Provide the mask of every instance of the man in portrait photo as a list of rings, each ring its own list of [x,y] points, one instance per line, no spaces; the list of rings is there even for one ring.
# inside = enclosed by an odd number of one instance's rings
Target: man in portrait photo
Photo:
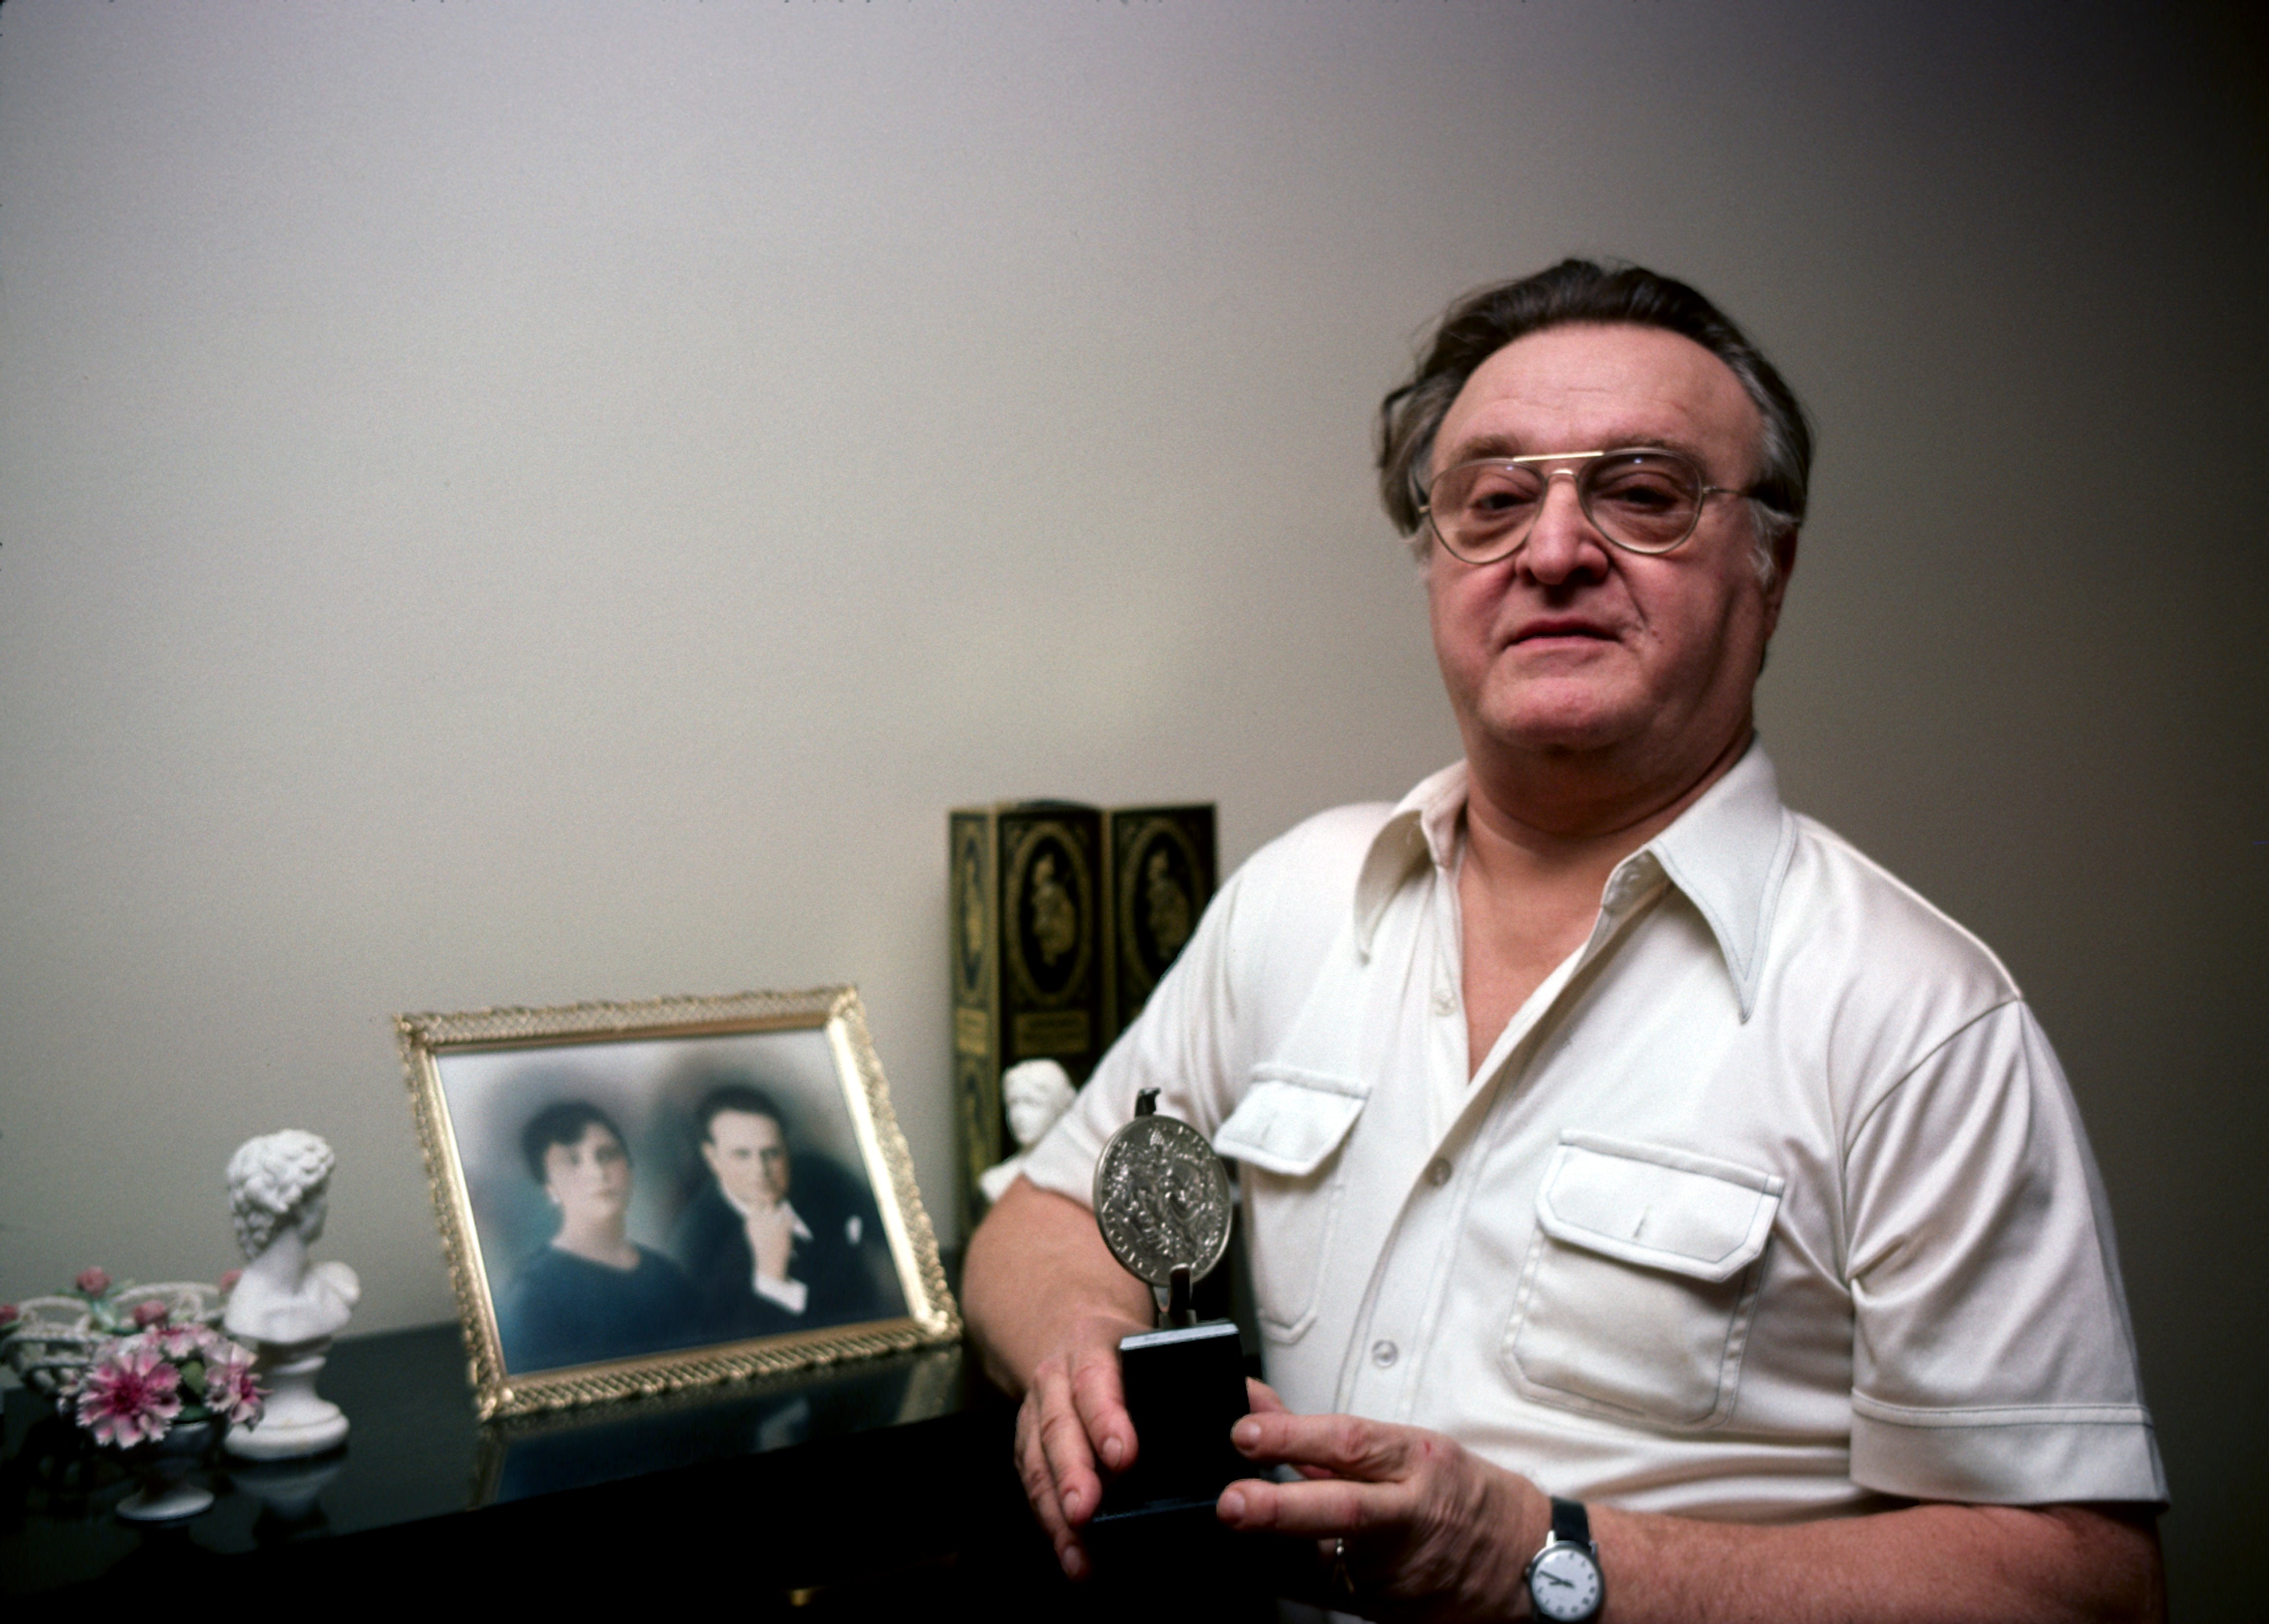
[[[708,1177],[674,1226],[673,1252],[696,1288],[709,1334],[721,1340],[767,1336],[904,1314],[905,1306],[891,1267],[887,1242],[871,1192],[831,1157],[795,1146],[786,1114],[772,1094],[745,1077],[715,1081],[701,1095],[694,1114],[699,1155]]]
[[[2157,1619],[2164,1608],[2155,1518],[2167,1496],[2101,1183],[2065,1076],[2023,995],[1986,946],[1829,830],[1787,808],[1755,727],[1754,691],[1798,557],[1813,432],[1790,386],[1737,326],[1695,288],[1640,268],[1571,260],[1460,300],[1379,410],[1380,494],[1415,556],[1462,757],[1390,803],[1327,810],[1261,848],[1220,891],[1146,1007],[972,1237],[963,1301],[990,1371],[1022,1399],[1015,1450],[1026,1491],[1068,1573],[1083,1576],[1102,1484],[1142,1447],[1122,1399],[1117,1345],[1153,1325],[1154,1299],[1105,1250],[1089,1205],[1098,1153],[1146,1089],[1238,1165],[1264,1381],[1231,1436],[1253,1473],[1221,1492],[1215,1516],[1230,1529],[1310,1539],[1339,1610],[1381,1617],[1590,1620]]]

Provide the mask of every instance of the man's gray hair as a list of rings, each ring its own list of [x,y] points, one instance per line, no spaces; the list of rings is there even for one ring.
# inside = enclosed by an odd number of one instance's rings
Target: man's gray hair
[[[1451,305],[1433,330],[1409,379],[1386,395],[1379,409],[1377,432],[1381,497],[1387,513],[1420,557],[1429,550],[1423,511],[1436,437],[1450,407],[1474,372],[1499,349],[1524,336],[1558,326],[1594,323],[1656,327],[1693,339],[1727,365],[1759,410],[1763,424],[1758,469],[1749,496],[1757,572],[1769,587],[1778,572],[1772,548],[1803,522],[1814,437],[1807,412],[1785,380],[1736,324],[1692,286],[1638,266],[1571,258],[1526,277],[1473,291]]]
[[[322,1192],[335,1163],[334,1153],[322,1138],[304,1131],[289,1129],[246,1140],[231,1157],[226,1171],[235,1235],[246,1258],[255,1258],[266,1250],[277,1229],[292,1221],[308,1199]]]

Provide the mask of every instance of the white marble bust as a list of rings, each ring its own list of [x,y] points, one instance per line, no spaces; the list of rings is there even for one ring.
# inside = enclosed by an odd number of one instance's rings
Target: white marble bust
[[[232,1155],[227,1170],[233,1222],[248,1263],[229,1299],[223,1323],[229,1335],[273,1347],[315,1342],[333,1336],[345,1325],[360,1291],[355,1271],[337,1261],[310,1264],[307,1249],[322,1233],[334,1153],[320,1137],[299,1130],[285,1130],[248,1140]]]
[[[997,1201],[1021,1171],[1029,1152],[1072,1104],[1076,1094],[1066,1070],[1054,1060],[1035,1059],[1009,1067],[1002,1075],[1003,1101],[1010,1131],[1018,1147],[1016,1153],[980,1174],[979,1186],[988,1202]]]

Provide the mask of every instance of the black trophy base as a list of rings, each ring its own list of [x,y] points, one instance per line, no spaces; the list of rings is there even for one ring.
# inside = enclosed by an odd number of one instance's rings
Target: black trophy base
[[[1228,1483],[1255,1473],[1230,1441],[1231,1428],[1248,1411],[1244,1361],[1237,1328],[1231,1322],[1219,1321],[1129,1336],[1119,1344],[1124,1395],[1138,1442],[1134,1465],[1108,1482],[1091,1525],[1099,1536],[1134,1532],[1138,1526],[1187,1523],[1214,1525],[1214,1503]]]

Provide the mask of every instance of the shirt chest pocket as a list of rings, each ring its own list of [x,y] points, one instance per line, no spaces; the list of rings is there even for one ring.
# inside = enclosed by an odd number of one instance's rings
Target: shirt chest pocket
[[[1508,1373],[1523,1396],[1557,1406],[1695,1428],[1719,1424],[1731,1414],[1763,1269],[1761,1262],[1785,1183],[1781,1177],[1681,1150],[1569,1131],[1554,1150],[1537,1200],[1538,1229],[1526,1261],[1502,1350]]]
[[[1282,1344],[1298,1340],[1316,1319],[1321,1281],[1343,1197],[1341,1146],[1367,1099],[1367,1086],[1353,1080],[1276,1065],[1256,1067],[1243,1098],[1214,1136],[1216,1151],[1239,1163],[1249,1225],[1248,1246],[1257,1317],[1264,1337]]]

